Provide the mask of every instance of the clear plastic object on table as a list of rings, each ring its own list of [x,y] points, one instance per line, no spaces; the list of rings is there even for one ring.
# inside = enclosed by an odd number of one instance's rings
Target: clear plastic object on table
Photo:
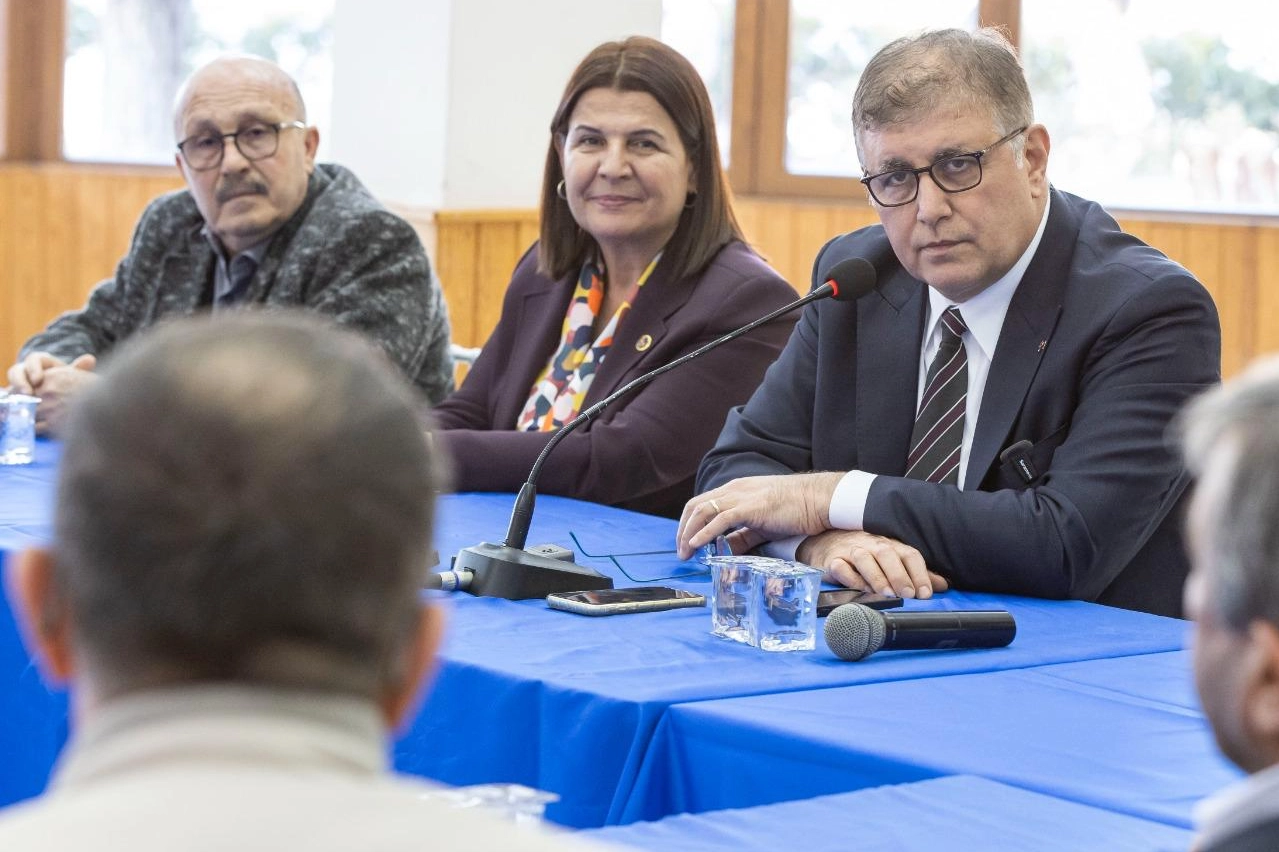
[[[560,797],[556,794],[513,783],[493,783],[458,787],[446,788],[428,793],[423,797],[445,802],[459,808],[481,808],[499,815],[515,823],[536,823],[543,819],[546,805],[558,801]]]

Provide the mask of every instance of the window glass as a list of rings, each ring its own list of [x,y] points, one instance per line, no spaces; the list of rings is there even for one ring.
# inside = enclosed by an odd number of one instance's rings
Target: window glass
[[[1022,7],[1022,53],[1039,119],[1051,135],[1050,177],[1055,185],[1113,207],[1279,213],[1279,54],[1273,48],[1274,33],[1279,29],[1279,5],[1235,0],[1077,0],[1069,4],[1044,0],[1024,0]]]
[[[716,121],[716,132],[724,165],[728,163],[730,140],[735,0],[666,0],[662,5],[661,40],[688,58],[702,77],[707,87]]]
[[[174,152],[172,105],[180,84],[191,71],[220,54],[234,52],[253,53],[276,61],[297,80],[306,102],[308,123],[319,126],[322,139],[328,128],[332,83],[332,16],[334,0],[69,0],[64,93],[64,154],[68,159],[136,163],[173,163]]]
[[[789,173],[804,175],[860,176],[861,172],[856,156],[850,119],[852,96],[862,70],[873,54],[893,39],[925,29],[952,27],[971,29],[977,25],[977,3],[960,0],[906,0],[896,3],[850,2],[846,0],[791,0],[790,15],[789,67],[785,168]]]

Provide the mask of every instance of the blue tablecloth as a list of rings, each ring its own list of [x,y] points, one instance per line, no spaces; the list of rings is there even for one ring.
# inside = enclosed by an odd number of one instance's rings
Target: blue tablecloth
[[[623,820],[653,818],[675,812],[742,807],[954,774],[972,774],[1060,798],[1181,827],[1189,827],[1192,807],[1199,799],[1238,779],[1240,774],[1219,755],[1189,686],[1186,652],[1145,655],[1017,670],[687,704],[671,708],[657,729]]]
[[[1191,844],[1191,831],[1071,802],[971,776],[952,776],[913,783],[886,786],[792,802],[668,818],[582,832],[591,839],[662,852],[769,852],[798,848],[808,852],[1059,852],[1102,850],[1106,852],[1183,852]]]
[[[42,439],[36,442],[35,460],[32,464],[17,466],[0,466],[0,550],[16,549],[50,540],[52,533],[52,519],[56,466],[61,454],[61,446],[55,442]]]
[[[1184,646],[1187,625],[1180,621],[1089,604],[952,592],[928,602],[908,602],[908,608],[1007,608],[1018,619],[1018,639],[1008,648],[951,653],[896,652],[851,665],[837,660],[822,643],[811,653],[769,654],[710,636],[708,612],[698,609],[594,619],[550,610],[542,601],[515,602],[458,595],[447,601],[452,623],[434,689],[414,723],[395,744],[394,759],[400,769],[453,783],[518,782],[560,794],[563,800],[547,809],[551,819],[577,827],[621,821],[654,731],[669,707],[679,703],[984,672],[1173,650]],[[39,792],[66,728],[65,698],[41,686],[18,642],[6,607],[0,621],[0,755],[14,771],[0,770],[0,805]],[[561,544],[593,554],[665,551],[673,545],[675,521],[545,495],[539,499],[529,542]],[[41,441],[34,466],[0,469],[0,549],[48,539],[57,445]],[[511,495],[469,494],[442,498],[436,542],[445,562],[462,546],[503,539],[512,501]],[[704,591],[708,585],[698,566],[662,552],[650,555],[617,557],[617,564],[638,581],[680,574],[668,584]],[[578,560],[632,585],[609,559],[579,556]]]

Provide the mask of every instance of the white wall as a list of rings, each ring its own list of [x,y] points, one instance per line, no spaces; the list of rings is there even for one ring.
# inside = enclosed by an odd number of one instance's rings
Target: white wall
[[[337,0],[335,22],[333,126],[321,155],[353,168],[376,195],[389,202],[438,209],[536,207],[550,119],[572,68],[597,43],[634,34],[659,35],[662,0]]]

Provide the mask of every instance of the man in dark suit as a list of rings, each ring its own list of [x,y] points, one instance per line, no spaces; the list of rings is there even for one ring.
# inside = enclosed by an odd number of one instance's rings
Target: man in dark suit
[[[999,32],[946,30],[899,40],[880,51],[867,66],[854,96],[853,119],[859,157],[880,225],[832,239],[818,254],[814,284],[845,257],[868,257],[879,270],[877,289],[854,303],[820,302],[808,307],[780,359],[747,405],[733,412],[699,472],[699,492],[682,513],[678,544],[683,555],[730,531],[737,549],[757,546],[825,568],[829,579],[854,587],[918,598],[956,587],[1017,594],[1090,600],[1166,614],[1178,614],[1187,566],[1177,526],[1186,477],[1163,432],[1185,399],[1219,380],[1220,334],[1216,312],[1208,293],[1186,270],[1121,230],[1098,205],[1051,188],[1046,173],[1050,142],[1046,128],[1034,123],[1029,91],[1015,53]]]
[[[305,308],[374,339],[431,403],[439,401],[453,386],[448,312],[420,241],[409,223],[384,208],[348,169],[332,164],[317,164],[318,131],[305,123],[305,107],[296,83],[275,64],[253,56],[219,58],[193,73],[178,96],[174,118],[177,163],[188,189],[160,197],[143,212],[128,252],[113,276],[96,286],[82,310],[65,313],[25,343],[7,377],[14,389],[42,397],[36,419],[40,430],[56,429],[68,401],[96,380],[96,361],[110,356],[117,345],[161,320],[206,309],[216,312],[251,305]]]
[[[1253,365],[1244,375],[1194,402],[1184,418],[1183,440],[1188,465],[1198,478],[1187,524],[1192,570],[1186,589],[1186,610],[1196,621],[1194,640],[1195,675],[1201,701],[1223,753],[1251,776],[1200,805],[1197,814],[1200,832],[1195,848],[1200,852],[1267,852],[1279,848],[1279,537],[1274,533],[1279,516],[1279,359],[1271,358]]]

